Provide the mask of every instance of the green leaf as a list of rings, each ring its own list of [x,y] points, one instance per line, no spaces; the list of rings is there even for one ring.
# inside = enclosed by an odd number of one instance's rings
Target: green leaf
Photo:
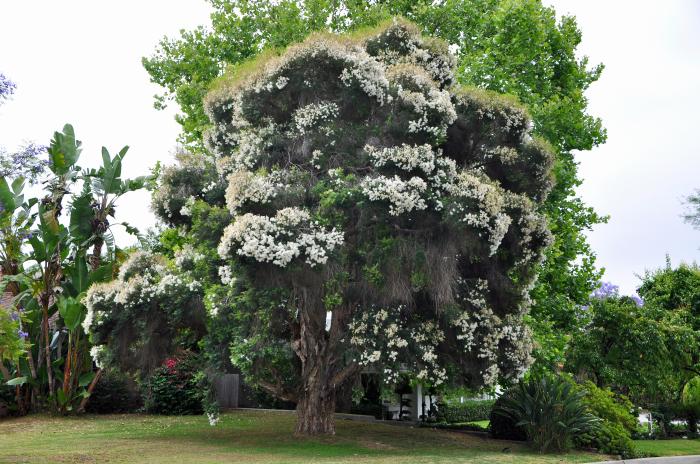
[[[76,196],[73,200],[71,205],[69,229],[72,237],[72,242],[80,246],[89,241],[93,234],[92,222],[94,218],[94,213],[91,205],[93,198],[89,183],[85,182],[83,189],[80,195]]]
[[[27,377],[22,376],[24,377],[20,377],[14,378],[5,383],[7,384],[5,385],[12,386],[16,386],[25,384],[27,381]]]
[[[23,177],[19,177],[13,181],[12,185],[12,189],[15,195],[17,195],[21,194],[25,184],[25,180]]]
[[[49,157],[49,166],[52,172],[57,175],[61,175],[65,174],[72,169],[79,158],[81,150],[81,142],[75,139],[74,129],[70,124],[66,124],[63,129],[63,132],[55,132],[54,137],[48,149]]]
[[[10,214],[16,209],[15,196],[11,190],[9,186],[5,177],[0,177],[0,206],[2,206],[2,211]]]
[[[82,293],[87,290],[90,284],[89,273],[85,256],[81,255],[82,256],[77,257],[75,262],[74,273],[72,276],[73,284],[75,288],[78,293]]]
[[[91,285],[95,283],[108,281],[112,280],[115,268],[113,263],[107,263],[90,272],[88,276],[89,284]]]
[[[56,393],[56,397],[58,401],[59,405],[63,406],[67,403],[69,399],[65,394],[62,389],[58,389]]]
[[[95,376],[95,372],[88,372],[81,375],[80,375],[78,383],[79,386],[84,387],[90,384],[94,378]]]
[[[85,316],[86,311],[84,307],[77,299],[70,297],[61,297],[58,302],[59,312],[66,326],[70,330],[75,330],[82,322]]]

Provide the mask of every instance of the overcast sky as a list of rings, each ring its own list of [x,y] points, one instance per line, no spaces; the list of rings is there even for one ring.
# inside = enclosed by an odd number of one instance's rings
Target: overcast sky
[[[605,279],[620,285],[627,294],[633,292],[638,282],[636,274],[664,265],[666,253],[673,262],[700,260],[700,233],[681,221],[682,198],[700,186],[700,17],[700,2],[695,0],[644,1],[634,0],[544,0],[559,12],[576,15],[584,36],[580,51],[594,62],[607,65],[601,80],[588,91],[591,113],[602,117],[610,135],[606,145],[577,155],[584,184],[579,191],[586,202],[612,219],[590,233],[590,241],[606,271]],[[202,0],[124,0],[117,2],[86,0],[4,1],[0,18],[0,71],[19,85],[15,97],[0,108],[0,144],[13,149],[25,139],[46,143],[54,131],[70,121],[84,145],[82,166],[98,166],[100,146],[105,145],[113,154],[124,145],[131,145],[124,170],[126,176],[141,175],[158,160],[170,163],[179,128],[173,119],[175,107],[166,112],[153,110],[152,95],[160,90],[150,82],[140,63],[141,56],[151,54],[162,35],[175,36],[180,29],[208,23],[209,6]],[[118,204],[118,217],[144,229],[153,224],[147,193],[131,193]]]

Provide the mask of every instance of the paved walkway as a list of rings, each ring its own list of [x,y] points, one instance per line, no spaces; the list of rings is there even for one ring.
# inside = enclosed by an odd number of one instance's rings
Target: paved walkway
[[[600,462],[596,464],[619,464],[623,463],[636,464],[700,464],[700,454],[695,456],[660,457],[614,461]]]

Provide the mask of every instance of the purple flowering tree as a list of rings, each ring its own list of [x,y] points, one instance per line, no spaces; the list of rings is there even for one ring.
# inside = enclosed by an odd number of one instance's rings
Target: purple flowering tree
[[[48,162],[46,158],[46,146],[37,144],[32,142],[27,142],[16,151],[11,152],[0,145],[0,177],[9,178],[15,178],[22,177],[32,184],[38,183],[48,166]],[[0,73],[0,105],[6,102],[14,93],[17,85],[13,82],[2,73]]]
[[[621,297],[619,290],[619,286],[614,284],[610,282],[601,282],[599,286],[592,292],[591,297],[598,300],[601,300],[609,298],[617,298]],[[638,295],[634,294],[635,295],[627,296],[638,306],[642,306],[643,301]]]

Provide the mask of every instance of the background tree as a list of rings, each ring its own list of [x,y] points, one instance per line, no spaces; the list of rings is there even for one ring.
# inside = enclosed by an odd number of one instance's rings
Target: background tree
[[[700,189],[694,193],[688,196],[687,201],[688,210],[683,216],[685,221],[697,228],[700,228]]]
[[[400,365],[409,365],[415,379],[429,385],[440,385],[448,379],[477,388],[520,375],[530,362],[530,338],[521,318],[528,308],[526,295],[549,237],[544,217],[536,212],[551,186],[549,145],[530,134],[530,115],[515,99],[453,84],[453,58],[442,41],[423,37],[413,24],[393,20],[379,28],[351,36],[318,35],[279,54],[269,53],[226,74],[207,97],[207,111],[213,122],[207,138],[213,160],[202,156],[183,159],[180,167],[168,169],[154,197],[154,207],[167,223],[197,233],[199,211],[227,209],[229,219],[217,233],[221,283],[234,289],[213,303],[234,308],[245,331],[247,365],[276,396],[297,402],[297,433],[332,433],[336,390],[365,366],[377,366],[389,383],[398,381]],[[270,349],[293,355],[289,364],[298,383],[290,389],[287,376],[265,357]]]
[[[589,67],[587,57],[577,58],[575,51],[582,37],[574,18],[566,16],[557,21],[554,10],[543,6],[539,0],[474,0],[367,2],[324,0],[279,2],[212,0],[211,27],[182,32],[179,38],[162,40],[155,54],[143,62],[153,81],[166,90],[156,98],[156,107],[162,107],[174,99],[182,112],[176,117],[182,126],[181,142],[194,152],[203,152],[203,134],[209,123],[202,102],[212,82],[230,64],[240,63],[267,48],[282,47],[301,40],[313,31],[342,32],[377,23],[394,15],[402,15],[418,24],[425,33],[442,38],[450,44],[459,59],[454,79],[459,83],[516,95],[529,107],[535,131],[555,147],[555,186],[542,206],[554,238],[539,272],[539,279],[531,294],[535,303],[532,309],[533,325],[539,339],[561,347],[580,324],[580,307],[586,304],[601,275],[594,265],[595,256],[586,240],[585,231],[606,220],[584,204],[574,191],[580,183],[572,151],[588,150],[606,140],[600,120],[588,114],[584,91],[599,78],[603,66]],[[544,368],[560,361],[558,354],[541,345],[535,352]]]
[[[647,274],[639,291],[645,300],[619,296],[615,286],[607,285],[602,287],[587,310],[590,314],[590,319],[581,332],[573,337],[567,356],[566,369],[580,378],[589,378],[601,388],[610,388],[614,391],[627,395],[636,405],[648,408],[655,412],[665,425],[666,433],[670,433],[670,421],[694,411],[682,408],[681,397],[685,384],[698,373],[698,349],[700,345],[700,336],[690,307],[674,299],[681,295],[689,296],[687,291],[688,274],[681,268],[681,279],[674,279],[674,270],[668,269]]]

